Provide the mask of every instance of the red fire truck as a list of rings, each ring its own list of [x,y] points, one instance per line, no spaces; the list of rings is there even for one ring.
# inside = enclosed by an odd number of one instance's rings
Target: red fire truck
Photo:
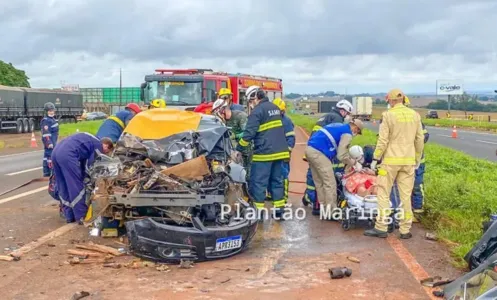
[[[238,73],[234,74],[223,72],[215,72],[210,69],[157,69],[155,74],[145,76],[145,81],[141,86],[141,99],[146,104],[155,99],[160,98],[165,100],[168,107],[172,106],[179,109],[192,110],[198,105],[205,102],[210,102],[216,100],[216,93],[222,88],[228,88],[232,90],[234,102],[246,106],[246,102],[244,98],[245,90],[252,85],[257,85],[262,87],[266,92],[270,100],[283,96],[282,79],[263,76],[257,76]]]

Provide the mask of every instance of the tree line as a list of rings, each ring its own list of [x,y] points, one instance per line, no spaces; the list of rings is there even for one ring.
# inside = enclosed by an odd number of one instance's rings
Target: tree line
[[[0,61],[0,85],[18,87],[25,87],[30,88],[29,78],[23,70],[20,70],[14,67],[11,63],[7,63],[1,60]]]

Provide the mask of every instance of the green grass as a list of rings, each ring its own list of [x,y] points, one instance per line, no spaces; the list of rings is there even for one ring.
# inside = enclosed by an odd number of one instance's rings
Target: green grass
[[[497,210],[497,194],[494,189],[497,181],[497,164],[486,160],[477,159],[471,156],[444,146],[428,142],[425,148],[426,161],[425,186],[425,214],[422,220],[424,226],[436,232],[441,241],[447,244],[453,256],[455,265],[463,268],[467,265],[463,260],[464,255],[469,251],[482,235],[482,222],[488,219],[489,214]],[[315,117],[288,114],[296,126],[300,126],[310,132],[316,121]],[[353,144],[363,145],[376,143],[376,132],[365,129],[362,136],[354,138]]]
[[[480,121],[476,120],[471,121],[467,120],[440,119],[423,119],[423,123],[426,125],[433,126],[448,127],[452,127],[456,124],[456,127],[465,128],[475,129],[487,131],[497,131],[497,122]]]
[[[76,123],[66,124],[62,124],[60,125],[59,136],[62,137],[66,137],[73,134],[77,132],[78,128],[80,133],[81,132],[87,132],[92,134],[96,134],[98,130],[98,129],[103,122],[103,120],[97,120],[95,121],[85,121]]]

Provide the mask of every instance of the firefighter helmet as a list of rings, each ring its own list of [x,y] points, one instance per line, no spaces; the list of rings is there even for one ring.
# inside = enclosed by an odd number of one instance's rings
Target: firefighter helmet
[[[286,104],[281,98],[277,98],[273,100],[273,104],[275,104],[281,111],[285,111],[286,109]]]
[[[149,106],[152,108],[165,108],[166,106],[166,102],[162,99],[155,99],[151,101]]]
[[[348,114],[351,114],[353,109],[353,105],[348,101],[344,99],[342,100],[341,100],[336,104],[336,108],[345,110]]]
[[[228,95],[232,95],[232,91],[228,88],[221,88],[218,93],[218,97],[226,96]]]

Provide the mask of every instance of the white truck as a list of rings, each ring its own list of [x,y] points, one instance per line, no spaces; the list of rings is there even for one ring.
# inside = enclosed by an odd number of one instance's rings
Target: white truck
[[[353,107],[354,108],[352,114],[353,118],[357,118],[362,120],[369,121],[372,117],[373,101],[372,97],[353,97],[352,101]]]

